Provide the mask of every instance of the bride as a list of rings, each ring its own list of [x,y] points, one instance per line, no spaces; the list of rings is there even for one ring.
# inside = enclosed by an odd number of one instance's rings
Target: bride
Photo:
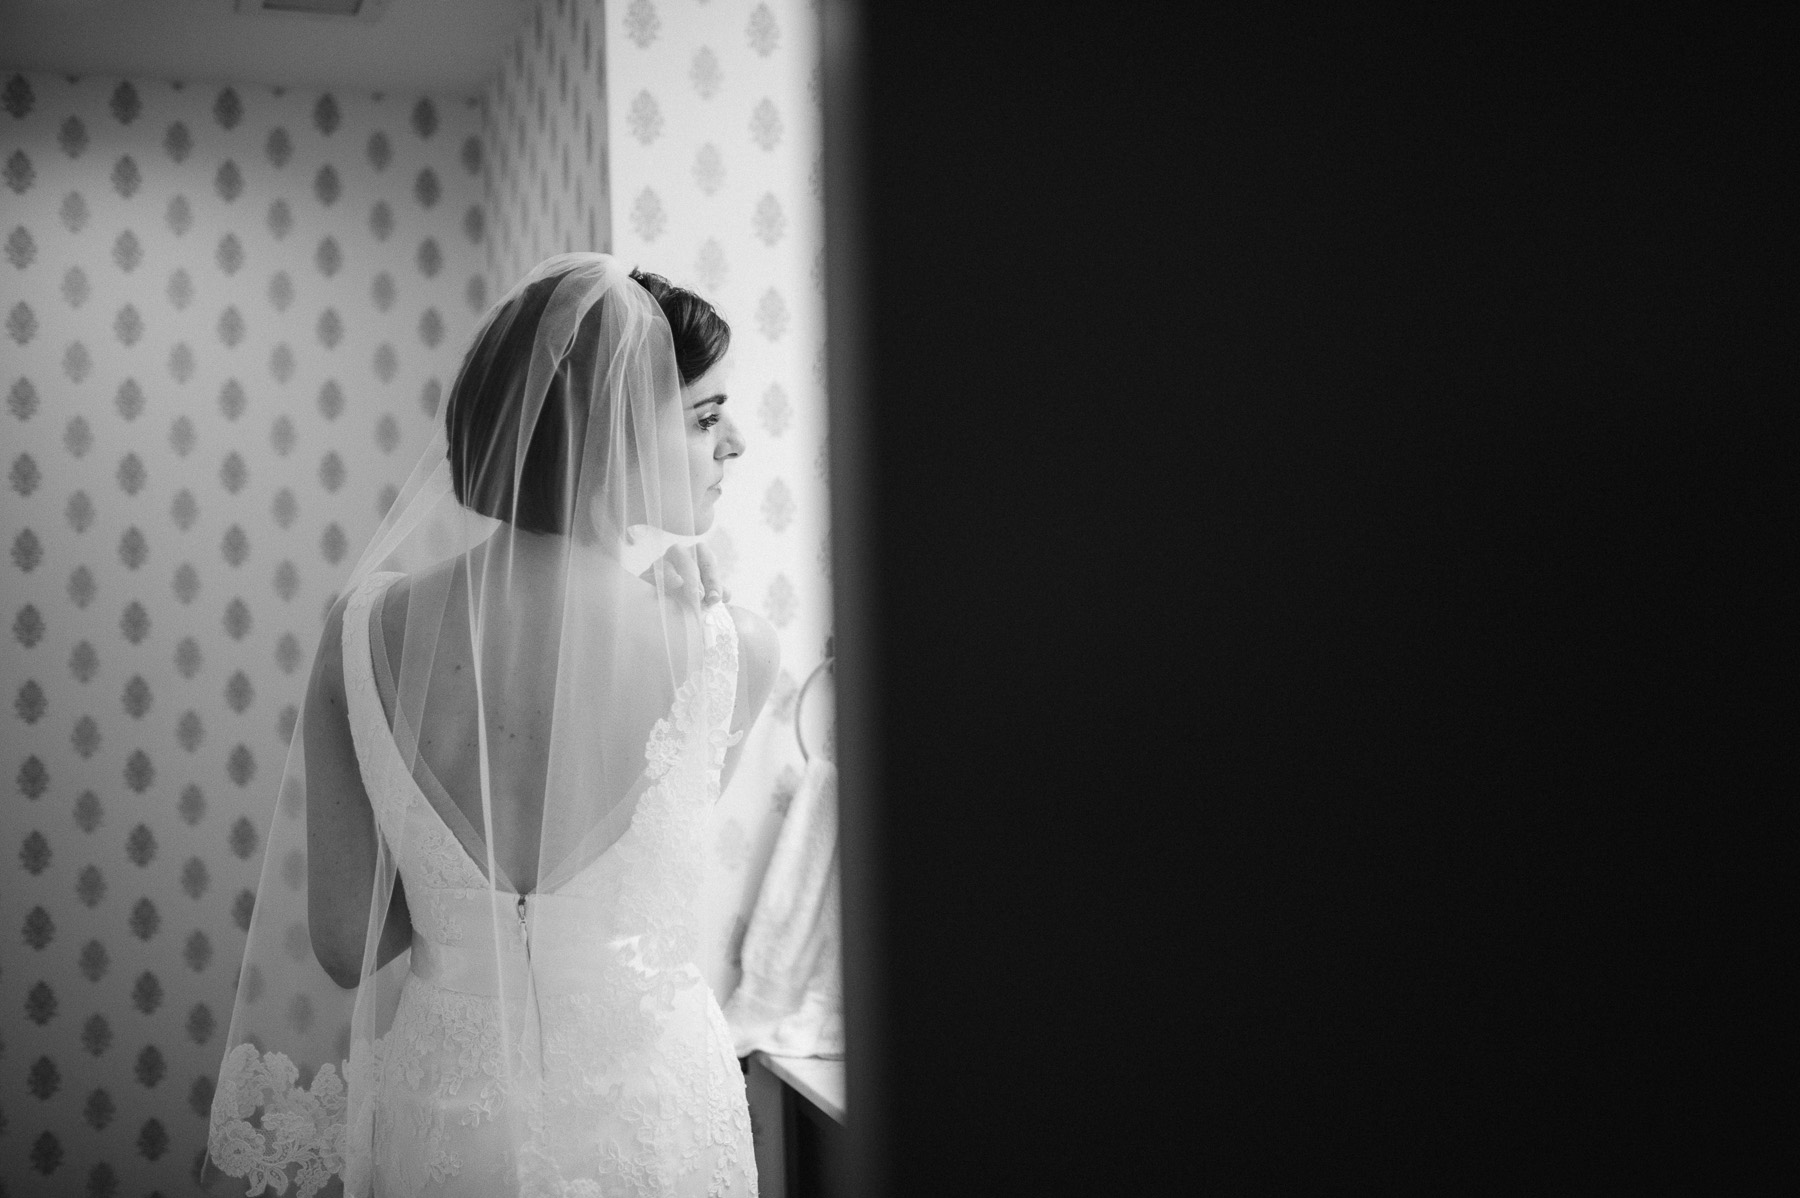
[[[729,462],[744,450],[721,387],[730,329],[703,299],[601,254],[566,254],[544,261],[490,311],[459,373],[439,432],[331,609],[280,789],[210,1124],[210,1159],[254,1193],[336,1189],[353,1196],[754,1195],[757,1185],[742,1075],[720,1010],[695,963],[695,910],[710,812],[772,685],[778,646],[766,621],[719,601],[705,556],[682,543],[709,529]]]

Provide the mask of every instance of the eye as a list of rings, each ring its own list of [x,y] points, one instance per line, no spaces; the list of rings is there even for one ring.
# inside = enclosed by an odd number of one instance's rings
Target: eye
[[[709,430],[718,423],[721,417],[716,411],[715,413],[700,417],[698,423],[701,430]]]

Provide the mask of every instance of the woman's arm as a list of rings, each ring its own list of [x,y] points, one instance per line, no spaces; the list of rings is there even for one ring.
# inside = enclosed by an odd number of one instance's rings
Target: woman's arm
[[[308,921],[312,946],[319,963],[339,986],[352,989],[360,983],[372,891],[376,883],[378,839],[372,806],[362,781],[349,722],[342,653],[342,628],[348,595],[332,606],[316,657],[307,695],[304,722],[308,859]],[[397,872],[377,951],[376,969],[410,946],[412,930],[401,879]]]
[[[773,629],[763,617],[745,609],[729,607],[739,632],[739,661],[738,686],[732,729],[733,733],[747,732],[754,724],[765,704],[778,671],[780,652],[778,639]],[[721,775],[721,792],[731,779],[747,739],[746,735],[728,749]]]

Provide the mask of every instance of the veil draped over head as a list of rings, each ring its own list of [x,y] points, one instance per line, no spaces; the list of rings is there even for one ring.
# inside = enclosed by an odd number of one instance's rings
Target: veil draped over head
[[[490,309],[463,364],[438,432],[356,565],[330,617],[278,790],[213,1112],[209,1146],[213,1160],[257,1189],[308,1194],[341,1173],[348,1193],[368,1193],[370,1101],[384,1069],[415,1067],[384,1042],[408,972],[472,970],[474,991],[515,999],[535,993],[530,961],[505,947],[527,939],[527,896],[542,905],[622,840],[657,779],[713,763],[716,796],[721,696],[701,682],[710,626],[693,578],[657,568],[662,549],[707,530],[723,463],[694,449],[670,325],[656,299],[612,256],[568,253],[546,260]],[[535,1026],[527,1016],[500,1021],[498,1060],[528,1051]],[[397,865],[416,859],[432,885],[409,896]]]

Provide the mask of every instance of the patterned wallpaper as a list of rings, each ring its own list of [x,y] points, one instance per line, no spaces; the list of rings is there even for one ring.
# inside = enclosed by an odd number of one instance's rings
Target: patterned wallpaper
[[[0,839],[8,854],[0,896],[0,1190],[13,1194],[190,1194],[273,795],[326,605],[430,434],[436,408],[489,296],[481,174],[490,165],[477,106],[457,98],[306,93],[265,88],[0,73],[0,206],[4,504],[0,508],[3,638]],[[275,876],[305,863],[269,862]]]
[[[13,700],[0,747],[15,797],[0,807],[0,841],[20,847],[0,894],[0,923],[18,929],[0,964],[0,1193],[190,1194],[272,797],[325,607],[422,447],[479,315],[519,275],[551,252],[608,248],[713,299],[734,326],[733,414],[748,436],[711,537],[736,603],[764,612],[781,634],[784,671],[717,817],[702,966],[723,1000],[736,985],[736,950],[781,818],[800,778],[792,702],[830,636],[815,6],[791,0],[539,0],[480,103],[455,98],[304,93],[253,87],[0,74],[0,209],[5,492],[0,684]],[[270,861],[271,878],[305,865]]]
[[[608,151],[606,27],[600,0],[540,0],[524,23],[483,98],[483,135],[488,154],[483,186],[493,226],[485,258],[495,299],[546,256],[574,251],[610,252],[613,239],[608,184]]]
[[[705,889],[708,937],[701,963],[721,1000],[735,988],[743,927],[784,813],[801,775],[791,716],[798,687],[822,657],[831,628],[825,444],[822,227],[819,122],[818,11],[804,0],[615,0],[606,7],[614,252],[711,299],[733,327],[732,415],[744,432],[749,449],[732,467],[711,536],[735,604],[762,612],[779,632],[784,670],[716,818],[716,865]]]

